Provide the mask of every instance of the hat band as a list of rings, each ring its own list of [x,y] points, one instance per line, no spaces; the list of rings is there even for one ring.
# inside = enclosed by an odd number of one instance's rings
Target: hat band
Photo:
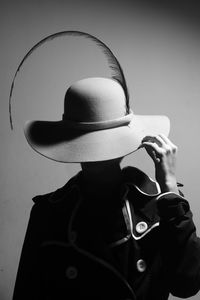
[[[107,129],[123,126],[128,125],[131,121],[133,117],[133,113],[131,110],[131,113],[126,115],[123,117],[111,120],[94,122],[78,122],[66,119],[65,120],[65,115],[63,115],[63,120],[67,127],[74,129],[77,129],[85,131],[91,131]]]

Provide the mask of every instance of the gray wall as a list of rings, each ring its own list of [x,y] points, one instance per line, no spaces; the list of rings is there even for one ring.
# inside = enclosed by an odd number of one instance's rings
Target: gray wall
[[[200,191],[199,176],[199,140],[200,48],[198,12],[197,1],[190,1],[190,7],[183,1],[117,1],[66,1],[62,0],[52,1],[24,1],[17,1],[2,1],[0,9],[1,52],[0,59],[0,146],[0,192],[1,196],[0,205],[0,299],[5,300],[11,299],[21,249],[32,203],[31,199],[34,195],[51,191],[63,184],[80,169],[78,165],[59,164],[39,156],[29,148],[23,135],[23,124],[28,119],[59,119],[62,113],[64,92],[71,82],[79,77],[86,77],[89,69],[91,75],[97,75],[96,70],[101,67],[99,62],[94,59],[93,70],[90,69],[89,58],[85,50],[84,42],[79,50],[82,55],[75,67],[66,54],[67,50],[57,55],[57,46],[53,43],[34,54],[25,65],[17,80],[14,92],[13,103],[13,111],[14,131],[10,131],[8,116],[8,99],[11,80],[18,64],[26,52],[38,41],[47,35],[61,30],[80,30],[88,32],[97,36],[110,46],[122,64],[128,83],[131,96],[131,105],[136,114],[167,114],[171,120],[171,129],[170,138],[179,146],[179,153],[177,171],[178,180],[184,183],[184,192],[190,203],[198,231],[200,230],[200,213],[199,196]],[[131,164],[141,168],[154,178],[153,164],[144,151],[140,150],[124,159],[123,165]],[[198,296],[190,298],[198,300]],[[64,49],[71,46],[67,44]]]

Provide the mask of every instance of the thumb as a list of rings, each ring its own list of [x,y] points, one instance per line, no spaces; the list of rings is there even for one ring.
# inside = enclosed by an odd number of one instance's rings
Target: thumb
[[[150,157],[151,157],[155,164],[159,162],[160,162],[160,160],[157,156],[155,150],[151,148],[153,147],[150,146],[145,144],[141,144],[138,148],[138,149],[143,148],[145,148],[146,151]]]

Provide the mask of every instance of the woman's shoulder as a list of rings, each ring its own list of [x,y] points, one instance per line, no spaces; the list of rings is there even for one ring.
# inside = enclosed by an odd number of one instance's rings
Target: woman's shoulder
[[[69,179],[69,180],[67,183],[53,191],[43,194],[34,196],[31,200],[35,203],[33,204],[46,205],[54,205],[60,203],[62,203],[66,198],[70,198],[74,192],[78,187],[78,174]]]

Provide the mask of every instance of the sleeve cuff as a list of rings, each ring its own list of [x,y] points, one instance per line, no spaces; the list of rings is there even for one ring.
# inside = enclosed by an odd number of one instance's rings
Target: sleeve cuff
[[[186,199],[182,196],[173,192],[165,192],[167,193],[163,193],[156,197],[158,212],[161,219],[170,220],[176,218],[182,217],[189,209],[189,205]]]

